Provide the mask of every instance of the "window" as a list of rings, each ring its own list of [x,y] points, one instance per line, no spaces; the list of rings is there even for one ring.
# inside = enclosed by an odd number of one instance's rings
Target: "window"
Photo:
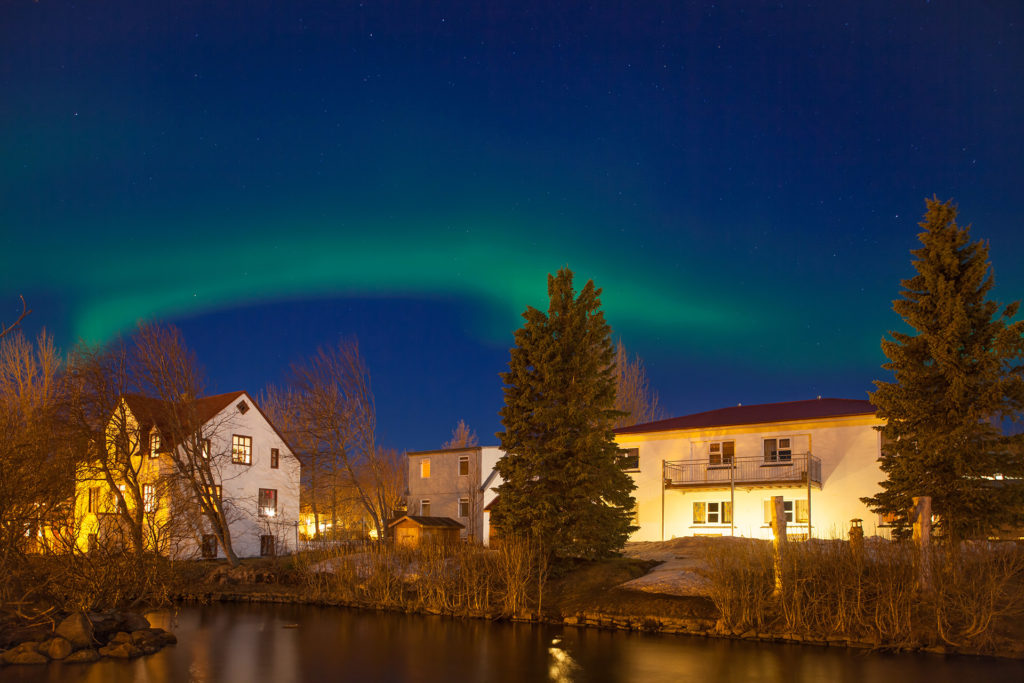
[[[426,479],[430,478],[430,458],[423,458],[420,462],[420,476],[422,479]]]
[[[156,507],[156,497],[155,486],[152,484],[143,484],[143,499],[144,511],[147,513],[151,513],[155,511]]]
[[[121,512],[120,501],[124,499],[126,492],[126,484],[121,484],[116,487],[120,493],[120,496],[116,495],[113,491],[110,491],[110,511],[115,514],[120,513]]]
[[[215,559],[218,553],[218,541],[216,535],[212,534],[207,534],[202,536],[201,551],[202,557],[206,559]]]
[[[244,400],[239,402],[236,406],[237,410],[243,415],[248,412],[249,408],[248,404]]]
[[[210,456],[211,448],[211,443],[210,439],[205,438],[201,438],[199,441],[200,453],[201,457],[208,460]]]
[[[459,457],[459,476],[469,476],[469,455],[464,455]]]
[[[154,458],[158,457],[161,446],[161,436],[157,433],[152,433],[150,436],[150,450],[149,454],[150,458]]]
[[[420,500],[420,516],[430,516],[430,500],[426,499]]]
[[[98,514],[100,511],[101,487],[89,487],[88,494],[88,513]]]
[[[708,456],[710,465],[726,465],[733,464],[735,453],[735,441],[721,441],[719,442],[710,442],[708,445]]]
[[[806,498],[797,500],[784,500],[784,510],[786,523],[790,524],[794,523],[794,518],[796,524],[808,524],[809,512]],[[764,521],[765,525],[771,525],[773,499],[769,498],[764,501]]]
[[[222,485],[216,485],[214,486],[208,486],[206,490],[208,495],[215,501],[219,504],[222,499]],[[203,510],[202,505],[200,505],[200,511],[202,514]]]
[[[732,523],[732,506],[730,501],[713,501],[709,502],[693,502],[693,523],[715,525]]]
[[[458,517],[470,517],[470,502],[468,498],[460,498],[458,504]]]
[[[275,538],[271,535],[260,535],[260,555],[266,557],[275,555]]]
[[[236,435],[232,435],[232,462],[238,464],[251,465],[252,457],[252,438],[248,436]]]
[[[639,470],[639,448],[621,449],[620,465],[623,470]]]
[[[275,469],[279,468],[279,448],[270,448],[270,467]]]
[[[262,517],[272,517],[276,516],[277,510],[277,489],[266,489],[260,488],[258,499],[258,514]]]
[[[764,462],[790,462],[792,458],[791,438],[772,438],[763,440],[764,456]]]

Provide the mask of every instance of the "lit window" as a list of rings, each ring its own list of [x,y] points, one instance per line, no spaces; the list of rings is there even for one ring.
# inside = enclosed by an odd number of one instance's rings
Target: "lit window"
[[[769,439],[764,439],[763,445],[765,462],[788,462],[792,460],[791,438],[771,438]]]
[[[150,435],[150,449],[149,456],[152,458],[157,458],[161,447],[161,438],[158,433],[154,433]]]
[[[458,505],[458,517],[469,517],[470,513],[470,502],[468,498],[460,498]]]
[[[238,464],[251,465],[252,451],[252,438],[248,436],[232,435],[232,462]]]
[[[430,458],[423,458],[420,463],[420,477],[424,479],[430,478]]]
[[[808,524],[809,514],[808,505],[806,499],[801,499],[797,500],[783,500],[785,519],[787,524],[797,523],[798,524]],[[771,525],[773,500],[770,498],[765,500],[764,507],[765,525]]]
[[[620,465],[623,470],[639,470],[639,449],[637,448],[621,449]]]
[[[143,484],[143,497],[144,511],[147,513],[151,513],[155,511],[156,507],[156,501],[155,486],[151,484]]]
[[[469,476],[469,455],[464,455],[459,457],[459,476]]]
[[[270,467],[275,469],[279,468],[279,448],[270,448]]]
[[[709,465],[726,465],[734,463],[735,449],[735,441],[722,441],[720,442],[710,442],[708,446]]]
[[[259,501],[258,499],[259,516],[264,517],[274,517],[277,513],[277,489],[267,489],[259,488]]]
[[[204,439],[200,439],[199,444],[201,457],[208,460],[210,456],[211,448],[211,444],[210,439],[202,438]]]
[[[420,516],[430,516],[430,500],[425,499],[420,501]]]
[[[693,503],[693,524],[707,524],[712,525],[732,523],[732,507],[730,501],[713,501],[709,502],[697,502]]]

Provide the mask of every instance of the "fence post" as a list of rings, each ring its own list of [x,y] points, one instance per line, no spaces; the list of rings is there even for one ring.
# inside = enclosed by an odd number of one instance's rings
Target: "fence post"
[[[773,534],[773,561],[775,584],[774,592],[776,596],[781,595],[783,586],[783,560],[782,556],[787,539],[784,497],[775,495],[772,499],[771,512],[771,526]]]

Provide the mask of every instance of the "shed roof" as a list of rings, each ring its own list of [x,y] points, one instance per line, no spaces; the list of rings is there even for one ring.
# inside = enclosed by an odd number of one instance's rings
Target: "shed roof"
[[[829,398],[729,407],[617,429],[615,434],[634,434],[676,430],[732,426],[801,420],[876,414],[875,408],[868,400]]]
[[[389,527],[395,526],[408,519],[422,527],[445,528],[464,528],[463,524],[453,519],[445,517],[419,516],[417,515],[405,515],[390,523]]]

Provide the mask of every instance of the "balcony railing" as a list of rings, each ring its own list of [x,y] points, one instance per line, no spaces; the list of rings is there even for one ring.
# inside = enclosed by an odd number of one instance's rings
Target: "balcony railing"
[[[670,461],[664,463],[664,484],[666,488],[700,487],[711,488],[727,488],[731,486],[762,486],[784,484],[814,484],[821,487],[821,460],[809,453],[801,453],[767,459],[760,457],[736,457],[713,461],[709,459]]]

